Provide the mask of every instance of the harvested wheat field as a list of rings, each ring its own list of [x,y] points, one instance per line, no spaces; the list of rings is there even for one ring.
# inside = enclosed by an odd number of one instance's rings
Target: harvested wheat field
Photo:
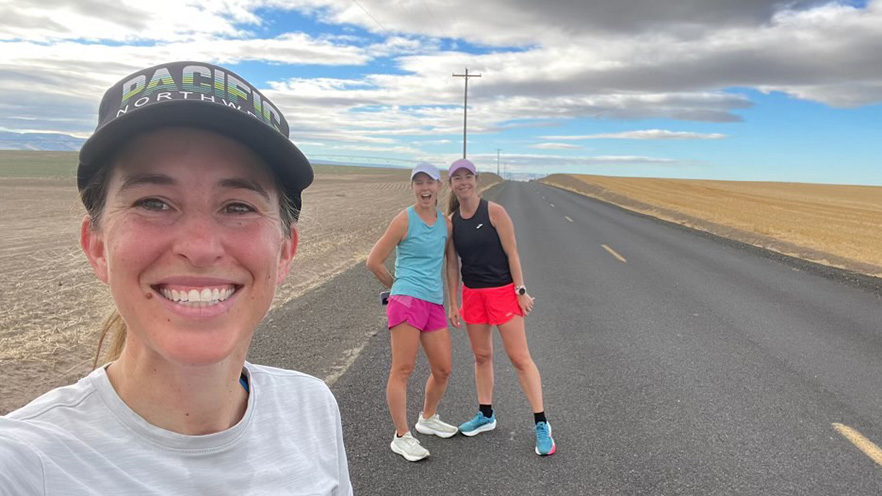
[[[639,212],[807,260],[875,276],[882,277],[882,187],[763,182],[749,182],[637,178],[558,174],[544,178],[540,182],[597,198]]]
[[[95,277],[78,244],[80,223],[85,211],[78,199],[75,182],[76,154],[61,152],[6,152],[0,152],[0,269],[6,288],[0,295],[0,366],[6,379],[0,383],[0,416],[52,388],[73,382],[90,370],[95,351],[96,330],[112,304],[109,293]],[[368,252],[395,214],[413,201],[407,170],[362,168],[318,165],[314,184],[304,192],[304,210],[300,219],[301,241],[289,278],[277,293],[276,306],[297,297],[365,259]]]

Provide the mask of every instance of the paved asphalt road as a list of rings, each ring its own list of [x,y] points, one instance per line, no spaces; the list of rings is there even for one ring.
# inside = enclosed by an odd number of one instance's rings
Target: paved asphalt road
[[[447,440],[418,435],[433,456],[420,463],[408,463],[388,449],[394,431],[385,406],[384,389],[390,357],[387,334],[380,324],[350,368],[333,385],[342,413],[352,479],[357,494],[471,495],[486,494],[626,494],[863,495],[882,494],[882,468],[833,428],[842,423],[882,446],[882,302],[877,293],[814,268],[648,218],[574,194],[535,183],[508,183],[494,190],[495,200],[505,206],[514,221],[528,288],[537,301],[527,325],[531,351],[543,377],[547,413],[558,444],[558,454],[544,459],[533,454],[532,415],[497,335],[495,340],[497,430],[470,439],[460,435]],[[458,424],[476,412],[471,355],[465,331],[453,330],[453,377],[441,409],[442,418]],[[428,371],[423,355],[409,389],[409,417],[416,420]],[[361,266],[345,277],[371,286]],[[367,299],[352,304],[382,316],[382,310]]]

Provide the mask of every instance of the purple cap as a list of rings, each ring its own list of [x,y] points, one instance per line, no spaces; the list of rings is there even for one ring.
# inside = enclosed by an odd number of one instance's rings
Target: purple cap
[[[464,159],[459,159],[452,163],[448,171],[448,177],[453,175],[457,170],[461,169],[465,169],[471,172],[472,174],[477,175],[477,172],[475,166],[472,162],[467,159],[463,158]]]
[[[421,162],[416,165],[413,169],[411,173],[411,180],[413,180],[416,175],[420,173],[424,173],[434,180],[439,181],[440,179],[440,173],[438,169],[433,165],[429,163],[425,162]]]

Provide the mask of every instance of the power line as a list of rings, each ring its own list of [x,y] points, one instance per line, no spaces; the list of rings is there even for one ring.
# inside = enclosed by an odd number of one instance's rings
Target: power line
[[[432,8],[430,7],[428,2],[426,0],[422,0],[422,2],[421,2],[424,7],[430,14],[434,22],[436,23],[438,22],[437,17],[434,12]]]
[[[384,31],[389,31],[362,5],[359,1],[360,0],[353,0],[378,26]]]
[[[417,163],[421,160],[396,158],[388,157],[383,157],[360,155],[336,154],[310,154],[310,157],[314,158],[335,159],[352,159],[369,160],[381,162],[392,162],[413,163]]]
[[[463,77],[465,81],[464,102],[464,114],[463,137],[463,158],[466,159],[467,131],[467,106],[468,84],[468,79],[472,77],[481,77],[481,74],[469,74],[467,66],[464,74],[453,74],[453,77]]]

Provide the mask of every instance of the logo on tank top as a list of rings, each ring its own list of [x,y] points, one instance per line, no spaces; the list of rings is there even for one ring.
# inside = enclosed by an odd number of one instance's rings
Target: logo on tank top
[[[483,223],[481,223],[477,225],[476,229],[480,229],[483,225]]]

